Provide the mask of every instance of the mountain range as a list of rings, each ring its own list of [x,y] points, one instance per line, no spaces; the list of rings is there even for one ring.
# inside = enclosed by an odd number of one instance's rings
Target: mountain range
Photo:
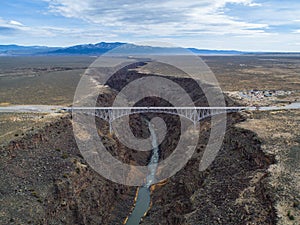
[[[28,46],[10,45],[0,45],[0,56],[8,56],[13,55],[11,56],[18,55],[32,55],[44,53],[54,51],[60,49],[55,47],[37,46]]]
[[[0,45],[0,56],[13,56],[52,55],[101,55],[108,52],[118,48],[117,52],[123,52],[127,54],[133,54],[137,55],[142,54],[186,54],[187,50],[188,50],[196,54],[211,55],[227,54],[231,55],[240,54],[244,54],[244,52],[237,51],[231,50],[211,50],[191,48],[186,49],[175,47],[161,47],[143,46],[137,45],[118,42],[109,43],[105,42],[94,44],[86,44],[78,45],[67,47],[58,47],[36,46],[30,46],[8,45]]]
[[[0,45],[0,56],[23,56],[46,55],[101,55],[110,51],[120,53],[136,55],[151,54],[176,55],[181,54],[185,54],[189,52],[200,55],[230,55],[253,54],[277,54],[275,53],[251,52],[247,52],[231,50],[214,50],[204,49],[190,48],[166,47],[162,47],[144,46],[124,43],[118,42],[109,43],[105,42],[94,44],[86,44],[78,45],[67,47],[58,47],[36,46],[30,46],[8,45]]]

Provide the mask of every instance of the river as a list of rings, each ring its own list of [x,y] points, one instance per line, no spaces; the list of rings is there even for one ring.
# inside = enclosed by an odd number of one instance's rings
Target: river
[[[143,217],[147,212],[150,206],[151,201],[150,198],[150,187],[155,181],[155,176],[159,160],[159,150],[158,146],[157,139],[153,125],[149,122],[148,121],[148,126],[150,131],[152,144],[153,149],[152,154],[150,161],[148,165],[148,174],[146,178],[146,182],[145,185],[139,188],[136,201],[134,210],[132,212],[128,218],[126,225],[138,225]]]

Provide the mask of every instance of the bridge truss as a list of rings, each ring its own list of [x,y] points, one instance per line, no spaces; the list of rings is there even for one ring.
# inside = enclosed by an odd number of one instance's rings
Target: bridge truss
[[[191,121],[195,125],[200,121],[206,118],[217,115],[226,113],[237,112],[247,110],[255,110],[255,107],[70,107],[68,108],[63,108],[62,110],[70,112],[94,116],[102,119],[109,122],[110,128],[110,132],[112,132],[112,122],[122,117],[135,114],[150,113],[166,114],[177,115],[185,118]]]

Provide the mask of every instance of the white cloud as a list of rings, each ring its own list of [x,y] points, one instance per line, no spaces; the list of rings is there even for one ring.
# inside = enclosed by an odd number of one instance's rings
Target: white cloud
[[[1,18],[0,19],[0,26],[2,27],[13,28],[17,26],[16,24],[12,23],[12,21],[8,21]]]
[[[262,23],[251,23],[243,21],[239,18],[227,16],[224,11],[227,4],[241,4],[248,7],[256,7],[261,6],[252,0],[206,0],[198,1],[167,0],[169,1],[154,0],[150,1],[146,0],[133,1],[133,0],[116,1],[106,0],[99,1],[93,0],[46,0],[49,4],[49,8],[52,13],[57,13],[69,18],[79,18],[97,26],[113,28],[115,32],[122,33],[126,32],[134,35],[143,36],[174,36],[178,35],[217,34],[221,35],[228,34],[246,35],[253,34],[262,34],[269,25]]]
[[[0,41],[8,43],[16,43],[28,45],[40,44],[41,45],[47,45],[50,43],[51,46],[65,46],[88,42],[94,42],[100,40],[118,40],[117,35],[112,32],[107,33],[102,30],[98,28],[74,27],[76,28],[64,27],[60,27],[52,25],[36,26],[28,26],[21,23],[15,20],[6,20],[0,17]],[[38,43],[34,43],[35,40]]]
[[[11,36],[11,35],[16,33],[25,31],[30,29],[24,26],[20,23],[16,21],[12,20],[8,21],[9,20],[5,20],[2,18],[0,18],[0,35],[3,36]]]
[[[30,27],[26,26],[20,22],[13,20],[5,20],[1,18],[0,19],[0,28],[5,29],[16,32],[25,32],[28,34],[39,34],[42,32],[44,32],[44,34],[49,35],[50,33],[46,30],[41,30],[41,28]]]
[[[300,31],[299,23],[300,19],[300,2],[293,0],[282,1],[278,0],[191,0],[187,1],[181,0],[134,0],[57,0],[42,0],[48,2],[48,9],[41,8],[39,12],[44,12],[42,20],[28,24],[23,23],[22,15],[13,20],[5,20],[0,18],[0,40],[17,40],[22,42],[26,39],[29,44],[34,40],[38,43],[56,45],[71,45],[81,43],[94,43],[102,41],[111,41],[134,42],[152,40],[169,42],[187,47],[253,50],[270,50],[274,49],[281,50],[285,49],[294,51],[296,49],[300,50],[298,43]],[[53,17],[54,13],[60,17]]]
[[[42,26],[43,27],[30,27],[25,25],[20,22],[13,20],[5,20],[1,18],[0,19],[0,35],[5,36],[10,36],[11,31],[12,32],[15,34],[20,34],[24,35],[25,34],[28,36],[40,36],[38,37],[45,36],[53,36],[61,30],[60,28],[54,28]],[[69,32],[70,32],[69,28],[68,31]]]
[[[12,20],[8,23],[14,26],[25,26],[23,24],[17,21],[13,20]]]

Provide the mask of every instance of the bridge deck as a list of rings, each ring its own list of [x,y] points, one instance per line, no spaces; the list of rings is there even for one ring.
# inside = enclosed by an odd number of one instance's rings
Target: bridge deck
[[[254,107],[248,107],[244,106],[246,107],[66,107],[61,109],[66,110],[172,110],[176,109],[183,110],[181,109],[192,110],[255,110],[258,108]]]

